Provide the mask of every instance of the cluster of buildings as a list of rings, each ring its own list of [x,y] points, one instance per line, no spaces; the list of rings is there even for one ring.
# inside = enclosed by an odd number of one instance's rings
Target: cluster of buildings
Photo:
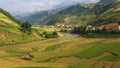
[[[75,25],[67,24],[57,24],[54,26],[58,27],[62,28],[60,27],[67,28],[77,27],[79,25]]]
[[[116,31],[120,31],[120,24],[116,23],[112,23],[108,24],[99,26],[94,26],[88,25],[86,28],[86,30],[94,31],[97,30],[103,30],[104,29],[108,32]]]
[[[56,28],[54,27],[61,28],[69,28],[78,27],[78,25],[65,24],[56,24],[54,25],[41,25],[38,27],[47,28]]]
[[[108,32],[117,31],[119,31],[120,33],[120,24],[116,23],[110,23],[108,24],[107,24],[99,26],[94,26],[88,25],[86,28],[87,31],[92,31],[101,30],[102,32],[103,29]],[[60,28],[67,28],[80,27],[78,25],[64,24],[56,24],[54,25],[39,25],[39,27],[46,28],[57,28],[55,27]]]

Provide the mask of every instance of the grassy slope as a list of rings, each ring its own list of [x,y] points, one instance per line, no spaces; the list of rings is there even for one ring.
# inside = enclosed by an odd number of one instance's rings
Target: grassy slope
[[[6,16],[2,13],[0,13],[0,25],[9,26],[18,26],[18,24],[13,21],[8,17]]]
[[[120,57],[119,59],[120,51],[119,53],[120,41],[119,43],[120,38],[93,38],[95,39],[89,38],[83,38],[81,37],[79,38],[68,41],[56,43],[50,43],[46,41],[44,41],[44,43],[47,43],[43,45],[42,43],[32,43],[28,48],[28,45],[21,46],[9,48],[5,49],[1,47],[2,49],[2,51],[0,53],[0,60],[0,65],[5,67],[4,65],[9,62],[11,61],[13,62],[9,63],[7,67],[29,67],[36,67],[41,68],[39,67],[57,68],[55,67],[62,68],[91,68],[95,67],[96,68],[100,68],[104,66],[104,64],[105,62],[107,67],[110,68],[109,66],[110,66],[114,63],[113,67],[116,68],[120,62],[119,63]],[[31,60],[33,61],[28,61],[20,59],[21,56],[28,53],[29,53],[35,57]],[[101,55],[105,53],[110,53],[113,55],[111,56],[103,56],[99,58],[100,54]],[[13,63],[18,62],[15,64]],[[43,46],[38,46],[41,45]]]
[[[32,30],[32,34],[30,35],[26,35],[28,34],[23,33],[20,31],[20,27],[17,23],[12,20],[7,16],[0,12],[0,46],[7,44],[13,44],[26,42],[38,40],[42,39],[41,35],[40,34],[45,30],[41,29],[34,29]]]

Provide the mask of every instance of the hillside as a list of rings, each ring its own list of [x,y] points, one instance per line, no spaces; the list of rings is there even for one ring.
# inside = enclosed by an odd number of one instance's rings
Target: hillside
[[[79,5],[74,5],[68,6],[61,8],[59,8],[52,10],[37,12],[23,17],[23,14],[22,16],[20,15],[16,16],[16,18],[22,21],[27,21],[33,24],[33,25],[38,24],[46,24],[50,25],[51,24],[58,23],[73,24],[79,24],[84,25],[90,21],[95,17],[91,9],[91,8],[95,6],[95,4],[77,4]],[[86,19],[88,20],[85,20]]]
[[[62,23],[67,24],[73,24],[73,25],[77,24],[81,26],[84,26],[89,24],[96,25],[103,25],[109,23],[116,23],[120,22],[119,17],[120,19],[119,11],[120,13],[120,8],[119,10],[120,5],[120,1],[118,0],[99,0],[101,1],[95,4],[85,4],[87,5],[83,4],[83,5],[81,4],[70,7],[66,9],[61,10],[61,11],[54,16],[51,21],[48,22],[48,24]]]
[[[28,14],[24,14],[15,16],[16,18],[24,22],[25,21],[27,21],[34,25],[39,24],[43,24],[41,25],[48,23],[54,16],[54,15],[63,9],[68,7],[70,6],[67,6],[62,8],[50,10],[43,11],[35,12]]]
[[[26,15],[20,15],[16,16],[16,18],[24,22],[25,21],[29,21],[27,22],[33,23],[34,21],[34,24],[40,23],[41,25],[44,20],[44,24],[45,23],[44,19],[49,16],[54,15],[51,13],[48,12],[50,11],[40,11],[42,12],[38,12],[31,14],[24,16]]]
[[[0,25],[3,26],[1,25],[8,26],[18,26],[18,23],[16,23],[14,18],[7,12],[0,8]]]
[[[117,1],[110,3],[112,4],[109,4],[102,9],[106,9],[104,11],[99,14],[99,15],[93,23],[95,25],[101,25],[109,23],[116,23],[120,22],[119,17],[120,19],[120,1],[119,0],[115,0]]]
[[[77,24],[81,26],[84,26],[88,24],[97,25],[101,25],[109,23],[117,23],[119,22],[120,14],[119,16],[120,8],[119,10],[120,5],[119,0],[99,0],[101,1],[95,4],[91,4],[83,5],[79,4],[81,5],[76,5],[60,11],[58,14],[56,14],[54,18],[50,21],[47,23],[50,24],[60,23],[69,24],[74,24],[72,25]]]
[[[105,3],[109,4],[115,1],[116,0],[100,0],[100,3],[107,4]]]
[[[77,25],[84,26],[88,24],[97,25],[102,25],[108,23],[114,23],[119,22],[119,4],[120,6],[119,0],[100,0],[100,2],[91,4],[78,4],[73,6],[69,6],[65,8],[52,10],[45,11],[39,12],[34,13],[34,14],[19,18],[17,18],[23,21],[27,21],[26,20],[32,23],[33,25],[38,24],[43,24],[52,25],[57,23],[61,23],[68,24]]]
[[[61,10],[61,11],[54,16],[52,20],[47,23],[49,24],[62,23],[66,24],[70,24],[77,25],[75,24],[83,26],[93,20],[94,17],[95,19],[95,15],[92,9],[95,5],[96,4],[77,4],[79,5],[75,5],[66,9]]]
[[[17,24],[20,22],[16,22],[18,21],[7,12],[2,9],[0,9],[0,46],[9,44],[13,44],[26,42],[35,40],[39,40],[43,38],[41,37],[39,29],[36,29],[32,30],[32,34],[30,35],[27,34],[22,32],[21,29],[20,24]]]

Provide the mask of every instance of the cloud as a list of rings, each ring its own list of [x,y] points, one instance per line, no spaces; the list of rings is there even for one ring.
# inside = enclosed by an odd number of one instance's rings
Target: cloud
[[[85,3],[96,2],[99,0],[3,0],[5,1],[1,0],[0,1],[0,7],[3,8],[8,11],[12,13],[13,14],[15,14],[20,13],[18,14],[23,13],[32,12],[36,11],[47,10],[59,7],[68,5],[76,2],[77,3]]]

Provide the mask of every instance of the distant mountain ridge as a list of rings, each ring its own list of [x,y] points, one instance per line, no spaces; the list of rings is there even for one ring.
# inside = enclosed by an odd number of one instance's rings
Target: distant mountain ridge
[[[44,24],[48,23],[53,16],[57,13],[63,9],[70,7],[68,6],[64,7],[51,10],[47,10],[38,12],[35,12],[30,14],[26,14],[16,15],[15,17],[20,20],[24,22],[25,21],[27,21],[34,25],[37,24]]]
[[[58,23],[70,24],[84,26],[88,24],[97,25],[101,25],[107,23],[111,23],[111,21],[118,20],[116,17],[119,17],[119,13],[118,12],[120,11],[119,8],[120,1],[118,0],[99,0],[101,1],[97,3],[85,4],[79,4],[72,6],[66,7],[68,8],[58,9],[52,10],[40,12],[34,14],[24,18],[24,16],[22,20],[25,20],[23,19],[27,20],[33,24],[43,24],[52,25]]]
[[[45,11],[42,11],[45,13],[37,12],[36,13],[26,16],[27,17],[23,17],[19,18],[21,17],[15,17],[18,19],[24,21],[28,21],[35,25],[36,24],[48,24],[49,25],[54,23],[54,22],[50,23],[55,17],[64,12],[65,9],[65,12],[68,12],[68,15],[70,11],[66,11],[68,10],[74,11],[74,9],[77,10],[79,11],[76,11],[76,14],[80,14],[79,13],[80,10],[78,9],[89,10],[93,7],[94,7],[95,4],[76,4],[78,5],[64,7],[64,8],[57,9]],[[73,16],[74,18],[73,19],[77,18],[77,16],[75,16],[77,15]],[[55,22],[57,23],[63,23],[65,22]],[[64,18],[64,17],[65,16],[61,17]],[[77,21],[79,19],[78,17]],[[71,12],[73,13],[75,12]],[[72,16],[70,17],[72,18]],[[62,21],[62,19],[60,20]],[[76,24],[75,22],[74,24]],[[75,8],[76,6],[76,9]],[[73,10],[72,9],[73,7]],[[67,15],[66,14],[66,16],[67,16]],[[74,22],[74,21],[73,20],[73,22]],[[69,23],[69,22],[68,21],[68,23]],[[71,21],[71,23],[72,23],[72,22]],[[77,24],[78,24],[78,23],[77,22]],[[84,23],[83,22],[83,24],[84,24]]]
[[[110,3],[109,4],[114,2],[116,0],[100,0],[100,3],[106,4]]]
[[[56,14],[52,20],[47,23],[48,24],[62,23],[66,24],[79,25],[80,24],[82,26],[86,24],[87,23],[92,20],[92,18],[96,17],[95,16],[92,10],[92,8],[96,5],[94,4],[79,4],[72,6],[68,8],[62,10],[58,13]]]

